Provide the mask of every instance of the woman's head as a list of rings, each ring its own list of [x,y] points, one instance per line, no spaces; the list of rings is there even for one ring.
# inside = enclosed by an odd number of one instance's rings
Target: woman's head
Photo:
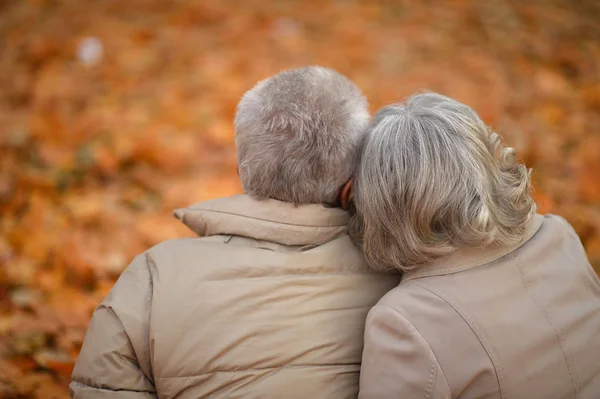
[[[494,243],[507,245],[519,242],[524,232],[527,221],[535,212],[535,205],[530,195],[530,173],[523,165],[516,162],[514,150],[501,144],[499,135],[491,132],[471,108],[450,98],[434,93],[414,95],[402,104],[395,104],[382,108],[373,118],[365,140],[360,165],[356,171],[354,193],[354,214],[349,231],[360,244],[367,259],[372,266],[381,270],[398,269],[407,270],[449,254],[460,247],[483,246]]]

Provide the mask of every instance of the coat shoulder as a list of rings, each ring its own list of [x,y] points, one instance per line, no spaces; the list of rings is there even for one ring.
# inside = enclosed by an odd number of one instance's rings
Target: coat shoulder
[[[390,308],[404,315],[412,313],[415,308],[419,309],[422,306],[438,302],[445,302],[440,296],[425,288],[420,284],[413,280],[406,282],[401,282],[398,286],[391,290],[378,301],[377,306],[382,306]]]

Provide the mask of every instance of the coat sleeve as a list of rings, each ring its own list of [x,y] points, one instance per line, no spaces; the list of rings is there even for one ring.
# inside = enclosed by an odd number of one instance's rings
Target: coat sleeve
[[[446,380],[434,354],[425,340],[414,326],[401,313],[385,305],[376,305],[369,313],[366,324],[365,335],[365,343],[361,369],[359,398],[366,399],[403,398],[450,399],[451,393]]]
[[[95,310],[73,371],[70,387],[71,396],[76,399],[91,399],[102,398],[125,399],[157,398],[153,379],[149,337],[149,323],[152,298],[152,278],[148,256],[145,254],[137,256],[120,277],[106,298]]]

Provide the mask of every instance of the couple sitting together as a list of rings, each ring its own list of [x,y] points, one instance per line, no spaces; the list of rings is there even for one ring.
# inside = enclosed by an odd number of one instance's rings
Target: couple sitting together
[[[530,194],[530,172],[468,106],[436,93],[422,93],[383,108],[370,120],[366,99],[354,83],[331,69],[307,67],[282,72],[255,85],[240,101],[235,119],[239,175],[246,194],[200,203],[175,211],[175,216],[200,237],[164,241],[134,259],[94,314],[72,376],[71,395],[76,398],[299,398],[308,399],[331,398],[600,398],[600,284],[572,227],[561,216],[539,215]]]

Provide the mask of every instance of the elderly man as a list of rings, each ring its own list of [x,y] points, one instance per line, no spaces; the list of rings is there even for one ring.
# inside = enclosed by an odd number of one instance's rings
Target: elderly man
[[[159,244],[133,260],[102,304],[96,309],[73,374],[71,392],[74,398],[294,398],[348,398],[357,396],[364,324],[367,312],[400,279],[371,273],[347,235],[348,213],[339,207],[341,192],[352,175],[368,119],[367,103],[357,86],[334,71],[319,67],[307,67],[281,73],[261,82],[244,95],[238,107],[235,123],[240,177],[246,194],[197,204],[175,212],[176,216],[201,237],[174,240]]]

